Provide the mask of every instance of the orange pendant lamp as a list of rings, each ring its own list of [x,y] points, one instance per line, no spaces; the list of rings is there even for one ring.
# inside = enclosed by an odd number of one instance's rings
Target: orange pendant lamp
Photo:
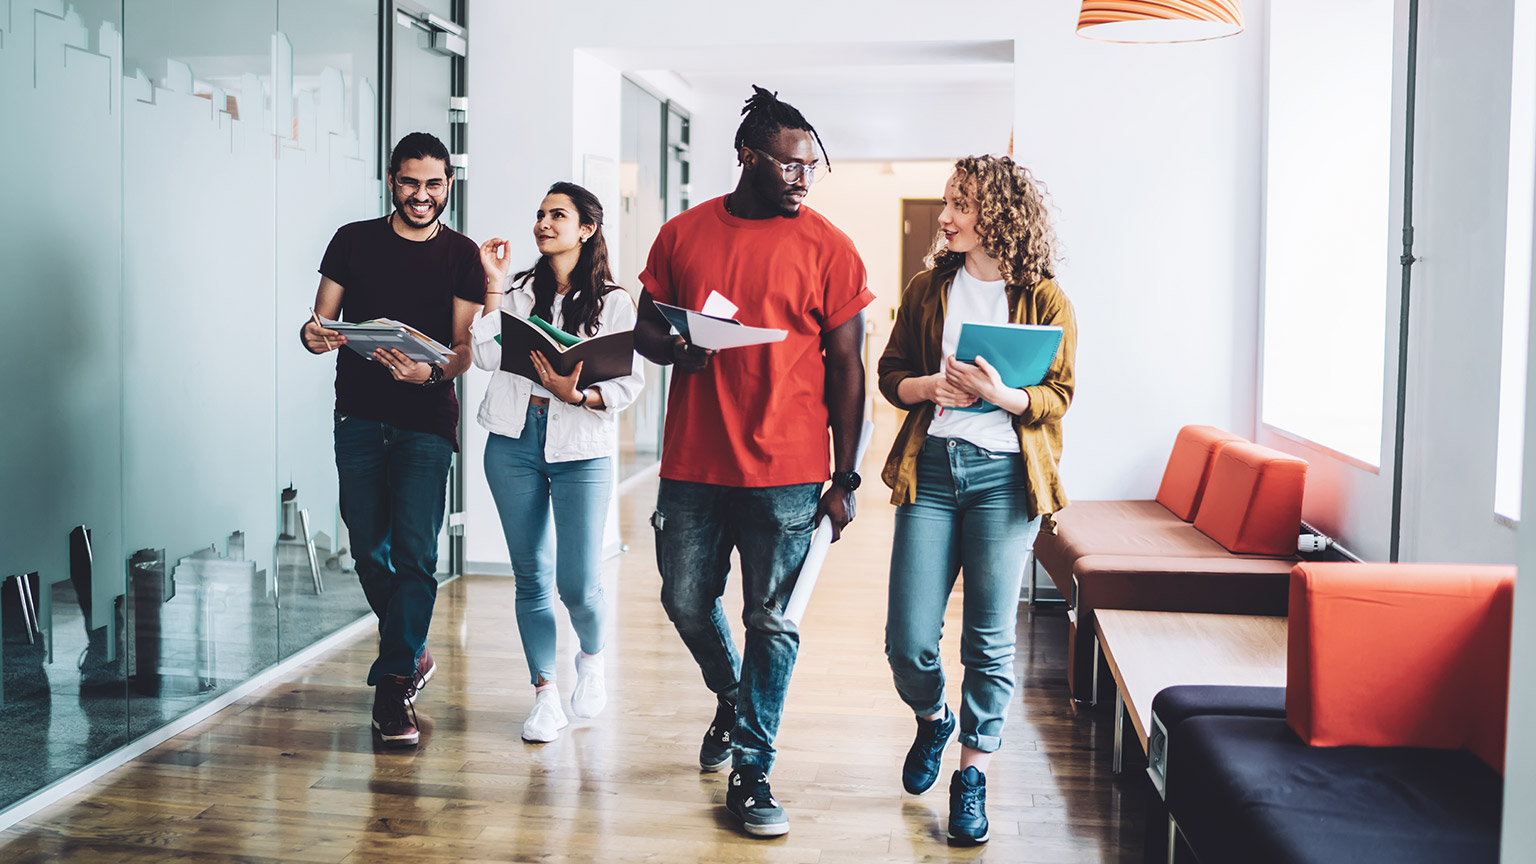
[[[1101,41],[1128,43],[1162,43],[1203,41],[1235,35],[1245,29],[1239,0],[1083,0],[1076,33],[1080,36]]]

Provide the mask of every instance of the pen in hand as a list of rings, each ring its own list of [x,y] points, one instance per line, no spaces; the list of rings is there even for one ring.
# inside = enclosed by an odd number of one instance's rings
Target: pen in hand
[[[316,311],[312,307],[312,320],[318,328],[323,330],[324,328],[317,315]],[[328,336],[321,335],[326,345],[327,350],[333,350],[333,346],[332,346]]]

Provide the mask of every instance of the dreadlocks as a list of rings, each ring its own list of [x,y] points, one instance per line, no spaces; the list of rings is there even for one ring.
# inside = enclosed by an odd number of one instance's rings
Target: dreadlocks
[[[737,131],[734,144],[738,153],[744,147],[765,151],[774,137],[780,129],[791,129],[809,131],[820,148],[830,171],[830,159],[816,130],[795,107],[778,99],[776,92],[771,92],[753,84],[754,94],[747,100],[742,111],[744,118]]]

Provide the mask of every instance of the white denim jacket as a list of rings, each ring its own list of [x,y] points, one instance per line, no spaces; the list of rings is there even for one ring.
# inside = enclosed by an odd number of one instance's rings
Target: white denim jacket
[[[617,414],[635,401],[644,385],[643,360],[635,354],[631,375],[596,383],[592,388],[600,391],[604,408],[577,407],[552,399],[549,407],[545,459],[552,463],[590,459],[613,455],[617,449]],[[473,361],[477,367],[494,372],[477,415],[478,423],[493,433],[514,438],[521,437],[534,382],[524,376],[501,371],[501,346],[495,339],[501,332],[501,309],[479,317],[471,327]],[[637,319],[637,306],[626,290],[619,289],[607,293],[597,329],[586,336],[633,330]],[[534,303],[531,279],[512,287],[504,297],[501,308],[526,319],[531,314]]]

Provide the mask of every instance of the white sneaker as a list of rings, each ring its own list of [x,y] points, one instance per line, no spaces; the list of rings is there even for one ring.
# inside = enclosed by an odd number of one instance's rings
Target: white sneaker
[[[545,743],[558,739],[559,730],[565,728],[569,722],[560,705],[559,690],[553,686],[537,692],[535,703],[523,727],[522,738],[526,741],[537,743]]]
[[[570,700],[572,712],[579,717],[590,718],[598,716],[606,706],[606,697],[603,658],[601,654],[584,656],[579,650],[575,660],[577,675],[577,681]]]

